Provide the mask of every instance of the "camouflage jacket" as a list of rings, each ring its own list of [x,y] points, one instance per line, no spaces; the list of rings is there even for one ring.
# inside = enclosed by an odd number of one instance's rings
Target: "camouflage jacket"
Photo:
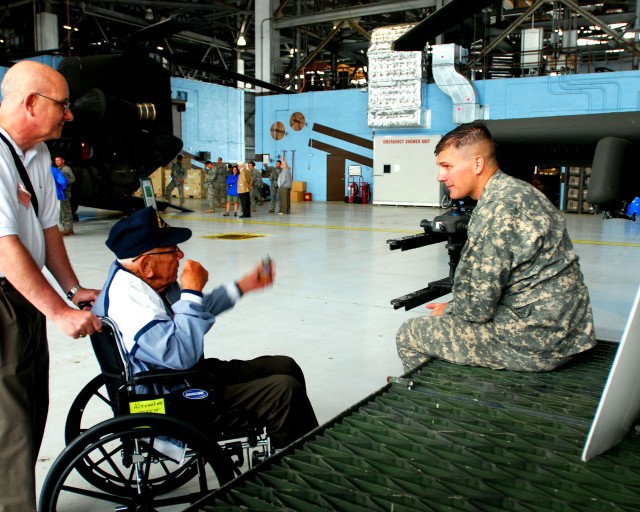
[[[447,309],[449,313],[467,321],[481,324],[492,321],[497,329],[504,329],[516,343],[521,343],[531,350],[551,350],[565,354],[575,353],[595,345],[595,338],[590,300],[579,264],[561,214],[543,194],[530,185],[498,171],[488,181],[472,214],[468,229],[468,237],[455,273],[453,291],[453,301]]]
[[[187,172],[183,164],[176,161],[172,164],[171,171],[171,180],[174,181],[174,180],[179,182],[184,180],[187,176]]]
[[[216,178],[218,173],[214,165],[210,168],[206,167],[203,168],[203,172],[205,176],[204,179],[204,183],[207,184],[213,184]]]
[[[226,180],[228,175],[227,171],[227,167],[225,163],[219,164],[217,162],[213,164],[213,181],[222,184],[226,184]]]
[[[254,167],[252,171],[252,179],[253,177],[252,185],[254,188],[261,189],[263,184],[261,171]]]
[[[277,185],[277,181],[279,176],[282,169],[282,167],[278,168],[274,166],[265,166],[265,170],[269,173],[269,178],[273,185]]]

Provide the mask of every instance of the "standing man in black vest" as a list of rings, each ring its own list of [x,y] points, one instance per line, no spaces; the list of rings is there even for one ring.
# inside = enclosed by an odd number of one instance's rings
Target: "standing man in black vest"
[[[48,382],[49,360],[45,317],[51,319],[63,333],[77,339],[91,334],[101,326],[99,319],[90,312],[76,309],[78,301],[94,301],[100,291],[82,288],[71,266],[58,225],[59,209],[53,180],[50,170],[51,156],[43,141],[60,137],[64,123],[74,119],[70,109],[68,85],[62,75],[46,65],[31,61],[21,61],[7,71],[1,85],[2,99],[0,106],[0,475],[0,512],[35,511],[35,467],[48,413]],[[48,269],[73,304],[67,303],[41,272],[44,267]]]

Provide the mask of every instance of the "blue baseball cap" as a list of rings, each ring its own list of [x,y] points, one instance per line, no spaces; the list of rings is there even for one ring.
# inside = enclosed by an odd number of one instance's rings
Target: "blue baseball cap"
[[[160,216],[152,206],[148,206],[117,222],[112,228],[106,242],[107,247],[120,259],[133,258],[155,248],[176,245],[187,241],[192,235],[192,231],[188,228],[170,227]]]

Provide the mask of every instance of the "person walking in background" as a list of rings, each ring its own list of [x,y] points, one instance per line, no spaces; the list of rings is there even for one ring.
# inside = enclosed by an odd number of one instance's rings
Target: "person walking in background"
[[[292,186],[292,176],[288,165],[283,157],[282,161],[278,161],[281,165],[281,171],[278,180],[278,185],[280,196],[280,210],[279,214],[290,214],[290,194]]]
[[[230,207],[232,203],[234,206],[234,216],[237,216],[239,198],[238,197],[237,186],[239,177],[238,168],[237,166],[232,166],[232,174],[228,176],[226,181],[227,185],[226,211],[222,216],[229,216],[230,212]]]
[[[75,181],[75,175],[70,167],[66,165],[65,158],[59,155],[54,158],[54,163],[66,180],[66,185],[64,191],[64,199],[60,199],[60,208],[59,223],[61,227],[61,232],[62,236],[74,236],[73,223],[73,214],[71,202],[71,193],[72,185]]]
[[[175,162],[172,164],[170,178],[170,183],[167,185],[165,193],[165,198],[167,202],[171,203],[171,194],[174,188],[178,188],[180,200],[180,207],[184,206],[184,184],[187,174],[186,169],[182,163],[183,158],[182,155],[178,155]]]
[[[261,172],[255,167],[255,162],[248,162],[249,169],[252,177],[252,186],[250,196],[252,206],[252,211],[256,213],[256,204],[263,205],[262,190],[263,184]]]
[[[242,210],[240,218],[251,218],[251,208],[250,193],[252,186],[252,178],[251,173],[247,165],[239,163],[240,173],[238,181],[238,194]]]
[[[0,472],[0,511],[30,512],[36,510],[35,468],[44,432],[49,403],[49,354],[46,319],[51,319],[63,333],[76,339],[92,334],[101,327],[100,320],[90,312],[76,308],[79,301],[94,301],[100,291],[82,288],[71,265],[58,225],[59,218],[58,203],[51,170],[51,156],[44,141],[60,138],[64,124],[73,120],[67,83],[62,75],[49,66],[32,61],[20,61],[8,69],[1,84],[2,100],[0,104],[0,238]],[[45,267],[66,294],[68,304],[43,273]]]
[[[215,182],[217,175],[217,169],[213,165],[213,164],[210,160],[206,160],[203,172],[204,176],[204,186],[206,190],[208,206],[208,208],[204,210],[204,213],[215,213]]]
[[[275,213],[276,202],[279,194],[278,189],[278,178],[280,174],[281,170],[281,161],[278,159],[275,166],[265,166],[265,170],[268,172],[270,181],[270,199],[271,197],[269,213]]]
[[[217,163],[213,165],[215,170],[214,191],[216,206],[222,208],[226,202],[227,190],[226,178],[231,174],[225,163],[224,165],[222,158],[218,156]]]

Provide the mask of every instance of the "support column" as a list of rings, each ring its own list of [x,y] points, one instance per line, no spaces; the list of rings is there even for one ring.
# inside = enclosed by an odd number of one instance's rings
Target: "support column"
[[[270,83],[274,83],[274,76],[281,71],[280,67],[279,52],[279,32],[273,29],[273,19],[272,14],[279,5],[278,0],[263,0],[255,3],[255,68],[256,78]],[[265,92],[264,89],[257,87],[256,92]]]

